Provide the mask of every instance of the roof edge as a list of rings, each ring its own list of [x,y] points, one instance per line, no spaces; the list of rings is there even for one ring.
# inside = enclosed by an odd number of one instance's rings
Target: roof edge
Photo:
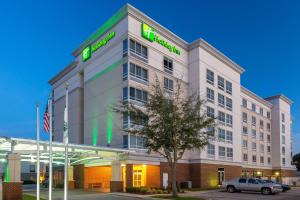
[[[263,98],[254,93],[248,89],[242,86],[241,87],[241,92],[245,93],[245,94],[250,96],[251,97],[255,99],[261,103],[271,108],[271,107],[274,105]]]
[[[51,78],[48,82],[50,85],[53,85],[68,73],[71,71],[77,66],[78,62],[79,61],[74,61],[68,65],[62,70],[55,75],[55,76]]]
[[[276,95],[264,98],[266,101],[272,100],[275,99],[281,99],[290,105],[293,104],[293,101],[291,100],[283,94],[280,94]]]

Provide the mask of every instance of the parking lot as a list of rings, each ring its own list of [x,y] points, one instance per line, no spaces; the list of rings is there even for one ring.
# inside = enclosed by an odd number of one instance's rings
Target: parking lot
[[[286,192],[273,195],[262,195],[261,193],[243,192],[233,193],[229,193],[224,191],[214,190],[210,191],[194,192],[187,193],[184,195],[188,196],[201,197],[208,200],[220,200],[218,199],[227,200],[300,200],[300,187],[296,187],[298,188],[292,188],[292,190]]]

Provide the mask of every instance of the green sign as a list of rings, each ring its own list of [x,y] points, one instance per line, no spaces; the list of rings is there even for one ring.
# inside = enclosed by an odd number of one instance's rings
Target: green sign
[[[142,23],[141,32],[142,37],[150,41],[151,42],[155,41],[156,42],[168,49],[169,49],[169,51],[177,54],[180,55],[180,50],[173,45],[170,44],[166,41],[157,35],[156,36],[154,28],[144,23]]]
[[[106,37],[98,41],[94,44],[87,46],[84,50],[83,48],[82,55],[82,61],[84,62],[88,60],[92,55],[93,53],[103,46],[105,46],[109,40],[110,41],[113,37],[114,38],[116,34],[115,31],[110,33],[106,36]]]

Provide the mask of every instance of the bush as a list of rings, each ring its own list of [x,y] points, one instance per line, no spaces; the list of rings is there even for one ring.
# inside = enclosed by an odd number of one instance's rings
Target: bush
[[[159,188],[155,188],[141,187],[126,187],[126,192],[128,193],[143,194],[162,194],[166,192]]]

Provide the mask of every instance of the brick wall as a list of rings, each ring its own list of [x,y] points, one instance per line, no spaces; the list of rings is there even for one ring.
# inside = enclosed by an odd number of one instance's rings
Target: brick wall
[[[176,178],[178,183],[180,183],[184,181],[188,181],[191,180],[190,177],[190,169],[189,171],[190,164],[180,163],[177,164],[176,173]],[[167,173],[169,174],[168,177],[169,184],[171,183],[171,179],[170,168],[168,164],[169,163],[162,163],[161,161],[160,166],[160,187],[163,187],[163,173]]]
[[[73,174],[74,172],[75,188],[78,188],[83,189],[84,187],[84,165],[76,165],[74,166],[74,170]]]
[[[147,187],[151,187],[160,188],[160,180],[161,182],[160,175],[160,166],[151,165],[147,165],[146,180],[146,185]]]
[[[132,187],[133,185],[133,164],[126,164],[126,187]]]

